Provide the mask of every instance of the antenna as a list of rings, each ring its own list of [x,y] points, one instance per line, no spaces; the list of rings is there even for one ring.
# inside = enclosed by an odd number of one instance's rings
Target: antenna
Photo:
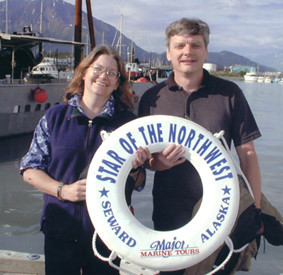
[[[43,6],[43,0],[41,0],[40,16],[40,19],[39,24],[40,22],[39,29],[39,33],[42,34],[42,20]]]

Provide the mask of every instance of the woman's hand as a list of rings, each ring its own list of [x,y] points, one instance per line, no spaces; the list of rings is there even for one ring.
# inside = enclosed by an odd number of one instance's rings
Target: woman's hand
[[[86,179],[81,179],[71,184],[65,185],[62,187],[61,192],[61,198],[64,200],[75,202],[82,201],[86,199]]]
[[[146,160],[150,159],[152,156],[148,148],[139,147],[137,151],[135,153],[136,158],[133,161],[133,169],[135,169],[144,164]]]
[[[47,194],[57,197],[58,193],[58,189],[61,183],[58,181],[51,178],[45,171],[29,168],[24,171],[23,176],[24,181],[30,184],[39,190]],[[60,194],[60,198],[63,200],[75,202],[82,201],[86,199],[86,179],[82,179],[70,184],[66,184],[61,187]]]

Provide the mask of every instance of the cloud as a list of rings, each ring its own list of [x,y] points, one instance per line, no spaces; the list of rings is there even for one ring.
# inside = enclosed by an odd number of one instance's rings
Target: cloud
[[[121,15],[123,15],[123,32],[128,38],[133,39],[136,44],[146,50],[160,53],[165,51],[165,29],[170,23],[183,17],[197,17],[207,22],[210,26],[211,32],[209,51],[215,51],[226,50],[247,56],[258,55],[264,54],[268,51],[273,52],[283,51],[282,47],[283,31],[283,4],[281,0],[214,0],[201,0],[197,1],[191,0],[179,0],[174,1],[164,0],[155,1],[149,0],[142,0],[138,1],[128,0],[122,0],[118,1],[114,0],[97,0],[92,3],[93,16],[119,29],[120,25]],[[74,4],[76,0],[67,0],[67,2]]]

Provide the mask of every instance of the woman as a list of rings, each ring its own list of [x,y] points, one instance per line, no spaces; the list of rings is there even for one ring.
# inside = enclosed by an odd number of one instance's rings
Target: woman
[[[29,152],[23,158],[21,164],[21,172],[25,181],[44,193],[44,203],[41,221],[41,229],[45,236],[45,244],[44,248],[45,254],[46,274],[86,274],[115,274],[116,271],[94,256],[91,243],[94,230],[87,211],[85,202],[86,194],[86,185],[85,172],[94,154],[102,141],[100,134],[101,130],[112,131],[121,125],[135,118],[134,114],[130,111],[132,106],[124,63],[117,53],[106,46],[101,46],[96,48],[78,65],[75,74],[66,91],[64,97],[65,103],[57,105],[49,109],[36,127]],[[139,148],[136,154],[136,158],[133,162],[133,169],[129,178],[133,189],[135,184],[138,188],[142,180],[138,169],[145,159],[151,157],[148,149]],[[100,240],[98,251],[105,255],[109,254],[108,250]],[[132,191],[127,190],[127,202]]]

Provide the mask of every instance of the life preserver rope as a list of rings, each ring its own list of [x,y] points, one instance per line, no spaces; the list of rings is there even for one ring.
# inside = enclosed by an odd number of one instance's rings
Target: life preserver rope
[[[197,124],[186,119],[164,115],[156,115],[136,119],[122,126],[110,134],[98,149],[91,162],[88,173],[87,179],[86,200],[89,214],[96,231],[105,244],[121,258],[129,261],[139,266],[160,271],[169,271],[188,267],[196,264],[205,259],[225,242],[235,223],[239,205],[239,188],[237,172],[230,155],[217,138],[205,129]],[[151,153],[160,152],[171,143],[182,144],[186,152],[185,156],[194,166],[198,172],[202,181],[203,189],[203,195],[202,202],[198,211],[191,221],[179,229],[170,231],[155,231],[141,224],[131,213],[127,206],[125,198],[125,183],[132,165],[134,153],[139,146],[148,147]]]
[[[242,178],[252,198],[254,199],[254,195],[252,191],[251,187],[246,177],[241,169],[239,165],[232,156],[231,159],[232,160],[237,171]],[[225,138],[224,137],[224,131],[221,131],[221,132],[214,134],[223,144],[227,151],[230,152],[229,149],[229,147],[227,143]],[[230,154],[231,156],[231,153]]]

